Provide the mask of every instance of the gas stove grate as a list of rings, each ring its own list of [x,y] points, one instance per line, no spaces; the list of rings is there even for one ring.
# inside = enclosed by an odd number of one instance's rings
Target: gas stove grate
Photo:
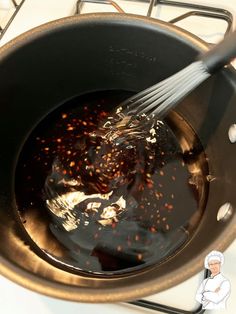
[[[233,16],[231,12],[225,9],[221,8],[203,5],[198,4],[190,2],[184,2],[165,0],[147,0],[149,1],[141,0],[137,0],[137,1],[149,3],[148,8],[146,14],[147,17],[151,17],[154,7],[158,8],[158,6],[169,6],[186,9],[189,9],[190,11],[184,14],[180,15],[175,18],[170,20],[169,22],[174,24],[190,17],[195,16],[206,18],[210,18],[222,20],[227,23],[227,27],[225,33],[225,35],[233,30]],[[76,5],[76,9],[75,14],[82,14],[82,8],[84,3],[96,3],[113,6],[117,12],[122,13],[126,13],[122,8],[116,1],[112,0],[77,0]],[[129,0],[127,1],[133,1]]]
[[[121,13],[125,13],[125,12],[115,1],[111,0],[78,0],[76,4],[76,9],[75,14],[77,15],[82,13],[82,9],[83,3],[96,3],[105,5],[109,5],[113,7],[117,10],[117,12]]]
[[[190,9],[192,10],[188,12],[173,19],[168,22],[172,23],[176,23],[192,16],[196,16],[205,17],[223,20],[227,23],[227,27],[225,33],[225,35],[231,31],[232,31],[233,27],[233,16],[231,12],[227,10],[220,8],[210,6],[195,4],[196,3],[185,2],[187,3],[182,2],[166,0],[152,0],[149,2],[156,2],[158,6],[159,5],[169,6],[183,8]]]
[[[4,26],[0,25],[0,40],[4,34],[14,19],[16,15],[20,9],[23,4],[25,0],[21,0],[21,1],[12,0],[10,1],[12,5],[14,10],[13,11],[13,12],[8,19]]]

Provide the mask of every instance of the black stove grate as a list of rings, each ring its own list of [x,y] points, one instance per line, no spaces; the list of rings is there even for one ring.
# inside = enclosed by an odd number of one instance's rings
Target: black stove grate
[[[225,21],[227,23],[227,27],[225,33],[225,35],[233,30],[233,16],[231,12],[225,9],[216,7],[208,6],[190,2],[183,2],[168,0],[137,0],[137,1],[149,3],[148,8],[146,14],[147,17],[151,17],[154,7],[163,6],[169,6],[186,9],[191,10],[186,13],[182,14],[171,20],[169,22],[174,24],[190,17],[195,16],[206,18],[217,19]],[[117,2],[113,0],[77,0],[76,6],[76,10],[75,14],[82,14],[82,8],[84,3],[96,3],[108,5],[112,6],[120,13],[125,13],[121,6]],[[131,1],[133,0],[126,0]]]

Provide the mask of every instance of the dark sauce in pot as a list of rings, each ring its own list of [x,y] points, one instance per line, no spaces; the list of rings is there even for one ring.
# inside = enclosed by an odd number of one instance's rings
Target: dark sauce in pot
[[[192,151],[183,151],[178,139],[166,122],[158,121],[146,124],[142,134],[137,136],[130,129],[122,142],[118,141],[125,134],[121,134],[113,141],[107,139],[101,124],[112,119],[111,112],[115,106],[130,95],[128,92],[106,91],[77,97],[51,113],[38,124],[27,140],[20,155],[16,171],[16,183],[15,190],[18,209],[23,226],[33,241],[49,261],[68,270],[107,275],[131,272],[160,262],[176,253],[190,238],[202,216],[206,189],[205,174],[201,168],[197,173],[191,171],[195,162]]]

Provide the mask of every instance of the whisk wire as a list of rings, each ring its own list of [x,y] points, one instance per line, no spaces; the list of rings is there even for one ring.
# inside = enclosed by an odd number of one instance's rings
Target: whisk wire
[[[153,115],[161,117],[163,116],[180,101],[188,94],[206,79],[210,76],[207,72],[205,75],[201,74],[198,75],[190,80],[189,79],[189,83],[185,85],[184,86],[169,97],[163,102],[159,105],[155,106],[155,110],[151,112]]]
[[[121,105],[123,107],[127,106],[127,107],[131,112],[131,109],[135,107],[137,104],[137,102],[141,102],[147,99],[158,92],[158,91],[162,89],[163,85],[169,86],[168,85],[173,83],[176,82],[176,78],[180,79],[190,72],[192,71],[193,65],[193,64],[189,66],[188,66],[183,70],[182,70],[175,74],[148,88],[131,97],[124,101]]]
[[[168,78],[129,98],[121,104],[122,112],[126,115],[139,115],[144,114],[149,115],[157,115],[161,118],[167,112],[185,96],[189,93],[203,81],[211,75],[207,71],[207,70],[202,61],[196,61],[177,73]]]
[[[182,88],[183,84],[187,84],[190,78],[191,78],[191,74],[189,74],[182,78],[181,77],[177,79],[172,83],[171,88],[171,90],[169,84],[165,84],[167,85],[165,86],[151,98],[150,98],[146,101],[138,108],[139,114],[145,113],[147,112],[159,104],[160,104],[163,102],[175,93],[178,92],[179,89]]]

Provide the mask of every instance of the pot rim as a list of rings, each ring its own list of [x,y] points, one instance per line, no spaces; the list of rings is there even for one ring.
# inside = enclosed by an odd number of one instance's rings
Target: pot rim
[[[233,217],[227,229],[223,231],[211,245],[203,251],[198,253],[194,260],[189,261],[176,270],[163,275],[156,280],[155,278],[140,284],[129,285],[128,287],[116,288],[97,289],[84,287],[78,287],[57,282],[53,282],[47,279],[38,276],[22,268],[0,256],[0,273],[9,279],[31,290],[53,297],[72,301],[87,302],[91,303],[100,302],[112,302],[132,300],[159,292],[178,284],[190,277],[203,268],[203,262],[206,255],[212,250],[225,250],[236,236],[236,217]],[[30,30],[15,38],[0,48],[0,60],[5,58],[23,45],[54,30],[58,30],[67,26],[84,23],[92,24],[101,22],[124,23],[132,23],[132,25],[142,23],[151,27],[156,26],[176,36],[180,37],[201,52],[208,50],[209,48],[208,44],[196,36],[174,25],[159,20],[131,14],[109,13],[94,13],[62,18],[39,26]],[[230,76],[230,81],[236,85],[236,77],[233,70],[230,67],[224,72]]]

